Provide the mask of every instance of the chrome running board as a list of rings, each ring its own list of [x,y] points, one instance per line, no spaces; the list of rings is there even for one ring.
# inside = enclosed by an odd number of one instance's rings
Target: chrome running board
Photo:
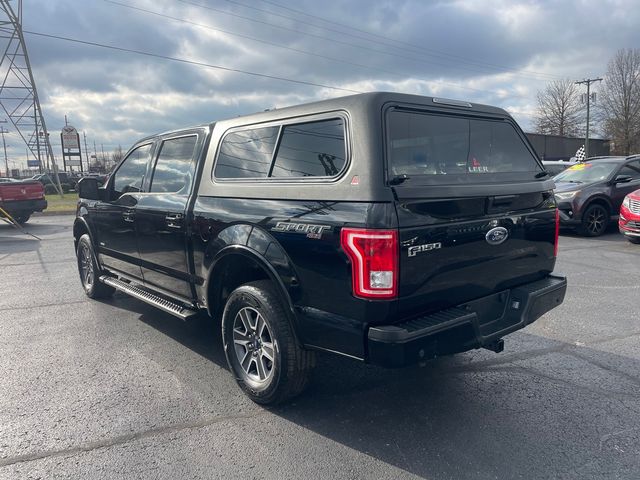
[[[101,282],[127,294],[144,302],[154,306],[183,320],[185,320],[197,314],[197,311],[183,306],[163,298],[146,290],[110,276],[106,275],[102,275],[99,279]]]

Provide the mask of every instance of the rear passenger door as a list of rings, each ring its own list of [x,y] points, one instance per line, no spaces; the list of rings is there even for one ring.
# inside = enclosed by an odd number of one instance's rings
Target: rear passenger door
[[[163,138],[153,165],[148,192],[139,199],[136,211],[136,229],[143,274],[145,283],[151,287],[188,300],[192,298],[187,251],[186,213],[189,199],[193,187],[197,158],[201,151],[204,135],[203,131],[188,131],[175,136]]]

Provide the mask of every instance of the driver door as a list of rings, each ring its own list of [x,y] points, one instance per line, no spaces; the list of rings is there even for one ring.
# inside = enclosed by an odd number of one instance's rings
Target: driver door
[[[135,228],[136,207],[140,198],[153,149],[153,141],[138,146],[131,151],[111,176],[106,188],[104,201],[100,201],[96,206],[96,227],[98,238],[97,250],[101,264],[109,270],[142,281],[142,274]]]

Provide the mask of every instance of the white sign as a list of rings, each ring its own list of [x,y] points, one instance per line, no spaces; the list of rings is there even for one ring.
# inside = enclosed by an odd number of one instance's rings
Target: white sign
[[[79,142],[79,137],[77,131],[74,127],[70,126],[65,126],[62,130],[61,136],[62,140],[62,149],[73,149],[78,150],[80,149]]]
[[[66,167],[67,166],[81,166],[81,162],[80,158],[69,158],[65,160]]]

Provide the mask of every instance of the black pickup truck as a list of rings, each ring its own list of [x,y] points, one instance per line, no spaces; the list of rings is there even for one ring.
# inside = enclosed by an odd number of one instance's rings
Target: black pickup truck
[[[118,289],[185,320],[202,311],[220,325],[227,361],[240,386],[256,403],[277,403],[302,391],[318,349],[393,368],[480,347],[502,351],[504,336],[531,323],[564,300],[567,279],[552,275],[557,255],[558,215],[553,193],[554,185],[519,127],[505,110],[458,101],[390,93],[369,93],[274,110],[148,137],[135,144],[102,188],[90,177],[79,182],[80,198],[73,232],[82,284],[89,298],[106,297]]]

